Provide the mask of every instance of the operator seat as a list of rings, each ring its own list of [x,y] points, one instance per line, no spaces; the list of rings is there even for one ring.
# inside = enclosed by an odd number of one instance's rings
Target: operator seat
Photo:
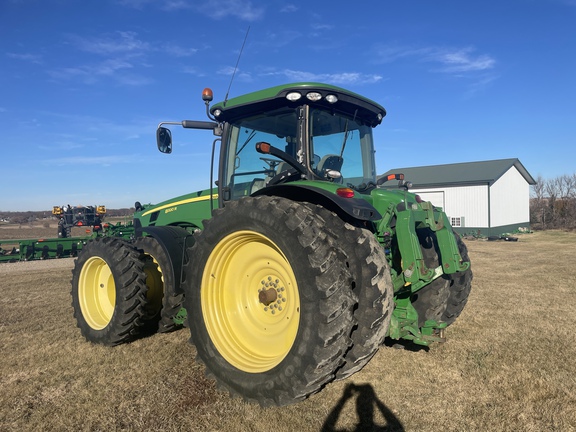
[[[253,179],[250,186],[249,193],[251,195],[263,188],[266,187],[266,180],[260,178],[256,178],[254,179]]]
[[[284,161],[280,161],[277,166],[275,172],[276,170],[276,174],[279,174],[291,168],[291,167],[288,163]]]
[[[326,177],[326,171],[331,170],[340,172],[342,168],[343,162],[343,157],[333,154],[328,154],[323,156],[318,164],[317,169],[317,174],[322,177]]]

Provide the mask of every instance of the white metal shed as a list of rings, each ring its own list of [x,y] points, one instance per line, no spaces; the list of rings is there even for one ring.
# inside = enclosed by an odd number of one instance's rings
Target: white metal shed
[[[432,202],[435,206],[442,207],[448,216],[455,231],[464,234],[477,233],[488,236],[511,232],[521,227],[529,228],[530,224],[529,208],[530,196],[530,185],[536,184],[534,179],[517,158],[419,167],[391,169],[384,174],[403,173],[406,181],[412,182],[413,186],[410,191],[419,194],[424,200]]]

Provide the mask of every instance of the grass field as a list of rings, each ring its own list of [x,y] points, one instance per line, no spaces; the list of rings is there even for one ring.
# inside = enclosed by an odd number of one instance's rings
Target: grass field
[[[320,393],[299,404],[281,408],[264,409],[219,392],[211,381],[204,378],[204,367],[194,362],[195,350],[188,342],[188,330],[154,336],[112,349],[84,342],[73,320],[69,296],[72,259],[0,265],[0,431],[64,430],[99,431],[340,431],[576,431],[576,346],[574,334],[576,319],[576,233],[540,232],[520,236],[518,242],[467,241],[474,273],[473,288],[469,303],[460,318],[447,331],[448,343],[418,350],[383,347],[366,367],[346,381],[333,383]]]

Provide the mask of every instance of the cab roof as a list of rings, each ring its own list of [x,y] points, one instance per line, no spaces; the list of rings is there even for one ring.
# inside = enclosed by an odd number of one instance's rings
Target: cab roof
[[[367,124],[374,127],[380,124],[386,112],[382,106],[371,100],[360,95],[339,87],[326,84],[311,82],[300,82],[272,87],[233,98],[217,103],[210,108],[211,114],[219,121],[233,122],[239,119],[275,110],[284,107],[296,107],[305,103],[338,113],[352,115],[362,119]],[[297,100],[288,100],[287,95],[291,93],[298,93],[301,97]],[[311,93],[318,93],[321,97],[316,101],[306,98]],[[338,101],[330,103],[326,98],[329,94],[336,97]]]

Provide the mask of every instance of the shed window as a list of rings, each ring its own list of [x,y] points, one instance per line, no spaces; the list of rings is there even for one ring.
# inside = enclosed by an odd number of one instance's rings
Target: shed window
[[[451,226],[456,227],[461,227],[462,225],[461,217],[451,217]]]

